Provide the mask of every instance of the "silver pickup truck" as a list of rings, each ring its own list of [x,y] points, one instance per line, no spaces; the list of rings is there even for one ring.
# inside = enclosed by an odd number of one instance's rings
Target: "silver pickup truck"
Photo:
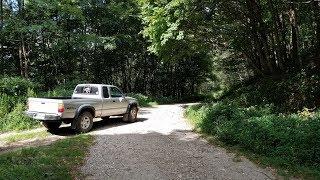
[[[43,125],[50,131],[57,130],[63,122],[67,124],[71,123],[71,127],[80,133],[84,133],[90,131],[93,125],[93,118],[98,118],[107,119],[111,116],[123,116],[123,121],[128,122],[135,122],[137,118],[138,108],[138,103],[136,99],[124,95],[120,89],[113,85],[95,84],[78,84],[75,89],[72,97],[42,98],[28,98],[28,107],[26,114],[30,117],[42,121]]]

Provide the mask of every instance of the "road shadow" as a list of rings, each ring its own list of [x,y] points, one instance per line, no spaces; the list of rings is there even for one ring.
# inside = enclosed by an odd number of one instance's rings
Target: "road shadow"
[[[241,157],[241,160],[235,160],[236,157],[234,153],[228,153],[225,149],[210,145],[196,134],[184,129],[178,129],[166,134],[155,131],[151,131],[147,133],[132,132],[115,134],[98,134],[99,138],[91,149],[85,164],[80,169],[88,179],[244,179],[274,179],[272,172],[260,168],[244,158]]]
[[[122,117],[111,117],[107,120],[102,120],[97,118],[95,122],[93,123],[93,127],[90,132],[98,131],[99,130],[103,130],[115,127],[127,125],[132,123],[123,122],[122,119]],[[78,134],[75,130],[71,129],[71,125],[65,125],[61,127],[56,131],[52,132],[49,132],[54,135],[61,136],[74,136]],[[136,122],[135,123],[139,122],[143,122],[149,119],[145,118],[140,118],[138,117]]]

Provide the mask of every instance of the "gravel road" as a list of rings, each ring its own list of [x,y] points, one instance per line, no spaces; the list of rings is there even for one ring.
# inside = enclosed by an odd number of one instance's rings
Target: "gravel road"
[[[192,128],[183,117],[184,105],[163,105],[152,108],[141,108],[139,115],[139,122],[127,124],[116,121],[97,128],[90,133],[96,136],[96,142],[91,148],[85,164],[80,168],[86,179],[188,179],[241,179],[245,180],[250,179],[274,179],[276,178],[271,171],[261,168],[244,158],[239,161],[235,158],[234,154],[228,153],[225,149],[209,144],[195,133],[192,132]]]

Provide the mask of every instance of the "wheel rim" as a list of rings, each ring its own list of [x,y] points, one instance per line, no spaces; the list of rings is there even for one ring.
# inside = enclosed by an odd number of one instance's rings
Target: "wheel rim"
[[[136,118],[137,114],[137,109],[136,108],[132,108],[130,113],[132,118]]]
[[[84,129],[88,129],[90,125],[90,118],[88,116],[84,116],[82,119],[81,124],[81,128]]]

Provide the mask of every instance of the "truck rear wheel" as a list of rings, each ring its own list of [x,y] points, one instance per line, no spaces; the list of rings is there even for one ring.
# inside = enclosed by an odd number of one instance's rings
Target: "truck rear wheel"
[[[88,132],[92,129],[93,123],[93,115],[89,112],[86,111],[82,113],[77,117],[79,118],[75,119],[75,130],[79,133],[84,133]]]
[[[48,129],[49,133],[50,132],[58,130],[60,126],[62,123],[61,121],[57,122],[49,122],[45,121],[41,123]]]
[[[131,108],[130,106],[129,112],[124,115],[123,117],[123,121],[126,122],[132,122],[130,123],[136,122],[137,118],[138,108],[136,106],[132,106]]]

